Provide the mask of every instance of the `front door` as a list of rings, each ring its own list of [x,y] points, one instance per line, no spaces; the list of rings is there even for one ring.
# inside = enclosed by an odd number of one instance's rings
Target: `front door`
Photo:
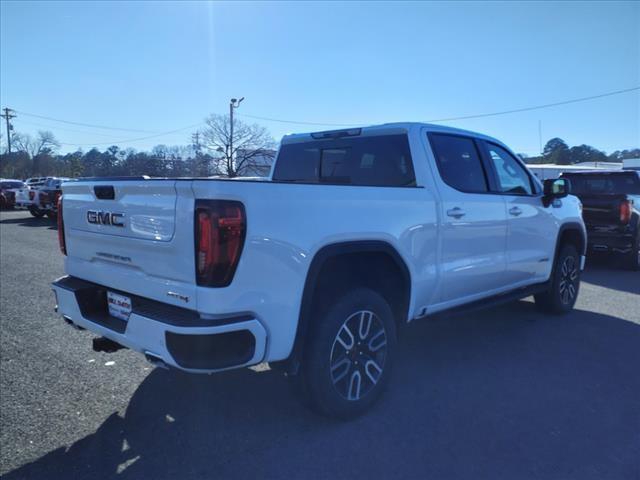
[[[537,191],[536,185],[526,167],[504,148],[496,144],[484,142],[486,155],[495,179],[495,188],[505,198],[508,223],[507,244],[507,266],[506,279],[510,284],[523,283],[532,283],[545,280],[550,273],[555,248],[557,227],[554,218],[544,206],[541,197],[541,192]]]

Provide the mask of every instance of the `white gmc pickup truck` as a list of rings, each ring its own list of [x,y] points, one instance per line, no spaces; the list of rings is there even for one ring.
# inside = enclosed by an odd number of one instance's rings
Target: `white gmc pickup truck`
[[[409,322],[447,311],[469,309],[533,295],[540,308],[552,313],[568,313],[576,301],[587,241],[579,200],[569,194],[570,183],[563,179],[539,182],[504,144],[485,135],[429,124],[401,123],[354,129],[284,136],[269,181],[192,178],[97,178],[64,184],[59,210],[59,237],[67,275],[53,283],[59,313],[67,322],[101,335],[93,345],[104,350],[126,347],[144,354],[153,363],[202,374],[269,361],[297,381],[319,412],[348,418],[366,410],[383,390],[395,358],[398,331]]]

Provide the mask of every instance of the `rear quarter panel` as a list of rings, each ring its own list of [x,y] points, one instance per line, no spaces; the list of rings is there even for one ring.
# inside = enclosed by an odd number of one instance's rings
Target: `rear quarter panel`
[[[415,305],[427,304],[434,292],[435,282],[437,219],[434,194],[428,188],[399,188],[290,184],[264,182],[196,181],[192,185],[194,198],[239,200],[244,203],[247,217],[247,233],[244,247],[234,279],[230,286],[223,288],[197,288],[197,302],[199,311],[217,315],[227,313],[251,313],[262,321],[269,332],[270,343],[267,353],[267,361],[287,358],[292,348],[297,326],[305,281],[313,256],[324,246],[337,243],[360,240],[377,240],[387,242],[396,249],[407,265],[412,278],[412,292],[409,315],[414,316]]]

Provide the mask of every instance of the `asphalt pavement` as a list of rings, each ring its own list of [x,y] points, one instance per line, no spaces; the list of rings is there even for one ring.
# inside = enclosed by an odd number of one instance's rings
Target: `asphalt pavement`
[[[152,368],[140,355],[124,350],[109,355],[91,351],[92,334],[71,329],[54,312],[50,283],[64,273],[54,223],[19,211],[0,213],[0,475],[5,479],[162,479],[293,478],[548,479],[640,479],[640,274],[615,268],[606,260],[587,265],[576,310],[563,318],[538,314],[530,299],[470,315],[420,321],[404,331],[399,343],[401,354],[388,390],[371,412],[351,422],[331,421],[307,411],[297,400],[285,377],[269,369],[244,369],[211,376],[189,375]]]

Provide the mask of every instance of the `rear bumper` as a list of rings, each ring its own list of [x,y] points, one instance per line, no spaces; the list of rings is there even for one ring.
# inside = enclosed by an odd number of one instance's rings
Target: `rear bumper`
[[[167,365],[192,373],[208,373],[260,363],[264,358],[268,333],[257,319],[245,315],[214,319],[202,319],[197,312],[150,300],[114,290],[118,293],[130,296],[132,301],[132,312],[127,322],[108,315],[106,303],[106,287],[72,277],[64,277],[51,284],[56,296],[57,310],[66,320],[112,340],[124,346],[153,358],[160,359]]]
[[[33,202],[29,201],[17,201],[15,204],[15,208],[27,209],[33,206]]]
[[[595,235],[591,234],[588,238],[588,253],[597,253],[601,252],[606,253],[627,254],[631,252],[634,246],[634,234],[625,234]]]

